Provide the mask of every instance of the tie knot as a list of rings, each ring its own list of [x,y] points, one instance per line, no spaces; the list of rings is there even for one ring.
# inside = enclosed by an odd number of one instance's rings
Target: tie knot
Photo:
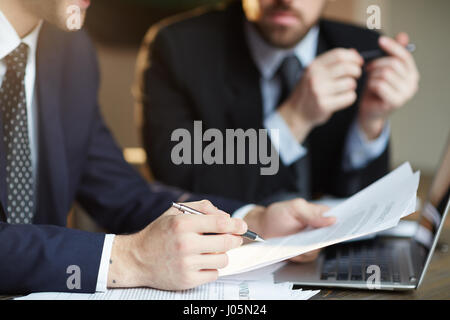
[[[7,66],[7,70],[10,71],[15,71],[18,75],[18,77],[23,76],[24,73],[26,68],[28,56],[28,47],[25,43],[21,43],[18,47],[11,52],[8,56],[6,56],[4,60]]]

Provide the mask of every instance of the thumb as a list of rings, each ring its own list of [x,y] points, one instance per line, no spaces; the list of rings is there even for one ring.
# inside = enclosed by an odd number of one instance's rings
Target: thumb
[[[311,204],[312,208],[311,207],[312,213],[309,217],[308,225],[309,225],[314,228],[318,228],[330,226],[336,222],[336,218],[334,217],[325,217],[322,215],[330,209],[328,206]]]
[[[330,209],[329,207],[322,205],[312,204],[302,199],[293,200],[292,205],[293,203],[295,209],[294,212],[295,218],[302,223],[315,228],[325,227],[334,224],[336,219],[333,217],[324,217],[323,214]]]

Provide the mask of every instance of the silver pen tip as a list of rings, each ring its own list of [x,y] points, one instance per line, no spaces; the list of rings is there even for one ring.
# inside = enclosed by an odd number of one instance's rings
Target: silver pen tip
[[[262,238],[258,236],[257,236],[255,240],[255,241],[260,242],[264,242],[266,241]]]

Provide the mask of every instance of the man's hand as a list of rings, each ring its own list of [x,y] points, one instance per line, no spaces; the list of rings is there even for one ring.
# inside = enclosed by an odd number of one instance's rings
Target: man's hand
[[[358,119],[359,124],[369,140],[374,140],[381,134],[388,116],[395,110],[401,107],[414,96],[418,89],[419,79],[419,73],[413,57],[405,48],[409,42],[409,36],[405,33],[399,33],[395,40],[387,37],[381,37],[379,41],[379,45],[389,56],[375,60],[367,66],[368,77],[367,84],[361,100],[360,109]]]
[[[245,220],[252,231],[256,232],[265,239],[276,237],[285,236],[299,232],[308,227],[318,228],[330,226],[336,222],[335,217],[324,217],[323,215],[329,208],[325,206],[312,204],[302,199],[297,199],[288,201],[271,204],[267,209],[260,207],[254,209],[246,216]],[[310,261],[315,259],[319,251],[314,251],[292,259],[293,261],[302,262]]]
[[[192,288],[202,284],[216,280],[218,276],[218,269],[225,267],[228,263],[228,257],[225,253],[229,250],[242,245],[242,237],[238,236],[248,231],[246,223],[240,219],[232,219],[229,215],[213,206],[208,200],[186,204],[191,207],[206,214],[205,216],[183,214],[174,208],[170,208],[160,217],[139,233],[131,235],[116,236],[114,241],[108,277],[108,287],[150,287],[167,290],[182,290]],[[216,232],[219,235],[204,235]]]
[[[324,123],[337,111],[351,106],[357,99],[356,91],[357,85],[357,80],[362,74],[363,59],[356,50],[339,48],[330,51],[318,57],[306,70],[301,80],[295,90],[283,105],[279,109],[280,114],[286,122],[294,135],[301,144],[311,130],[316,126]]]

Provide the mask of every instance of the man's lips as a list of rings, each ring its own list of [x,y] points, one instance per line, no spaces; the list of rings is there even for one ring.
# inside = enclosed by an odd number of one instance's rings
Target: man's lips
[[[276,24],[287,26],[289,26],[297,24],[299,20],[298,16],[290,12],[283,11],[279,11],[277,12],[273,12],[268,15],[268,19],[272,22]]]

